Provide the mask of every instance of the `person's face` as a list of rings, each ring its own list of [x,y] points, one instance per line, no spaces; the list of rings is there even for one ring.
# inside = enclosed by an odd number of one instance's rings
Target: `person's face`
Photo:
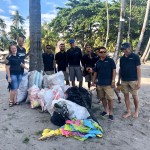
[[[51,47],[47,46],[46,48],[46,52],[49,53],[51,52]]]
[[[18,41],[18,44],[21,48],[23,46],[24,42],[23,38],[19,37],[17,43]]]
[[[130,47],[126,49],[124,49],[122,50],[127,57],[131,52],[131,48]]]
[[[17,53],[17,49],[15,45],[12,45],[10,48],[10,50],[12,54],[16,54]]]
[[[75,45],[75,43],[70,43],[70,47],[73,48]]]
[[[91,53],[92,51],[92,50],[91,46],[86,46],[86,49],[87,53]]]
[[[100,57],[106,57],[106,53],[107,55],[106,50],[107,49],[100,49],[100,52],[99,50]]]
[[[97,56],[100,56],[99,51],[100,50],[96,50],[95,52]]]
[[[65,51],[65,46],[66,45],[62,44],[60,46],[60,51],[63,51],[61,52]]]

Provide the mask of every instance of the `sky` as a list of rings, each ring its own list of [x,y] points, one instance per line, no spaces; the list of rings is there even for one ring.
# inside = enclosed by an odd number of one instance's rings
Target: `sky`
[[[25,24],[23,26],[26,31],[26,36],[30,35],[29,34],[29,20],[27,18],[29,15],[29,0],[0,0],[0,18],[4,20],[7,26],[6,30],[7,32],[10,31],[10,25],[12,25],[12,21],[10,19],[11,15],[13,15],[15,10],[18,10],[21,16],[23,16],[25,20]],[[41,18],[42,22],[47,21],[45,22],[50,22],[56,16],[57,12],[56,7],[63,7],[67,1],[68,0],[41,0]]]

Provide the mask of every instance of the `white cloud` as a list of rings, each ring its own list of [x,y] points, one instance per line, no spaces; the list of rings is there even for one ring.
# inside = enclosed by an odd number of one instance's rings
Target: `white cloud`
[[[12,10],[18,10],[19,9],[18,6],[14,5],[10,5],[9,8]]]
[[[42,22],[49,22],[56,17],[56,14],[55,13],[49,14],[51,13],[44,13],[46,14],[41,14],[41,18]]]
[[[5,11],[2,9],[0,9],[0,13],[3,13]]]
[[[11,15],[15,15],[16,12],[13,10],[9,10],[9,12]]]

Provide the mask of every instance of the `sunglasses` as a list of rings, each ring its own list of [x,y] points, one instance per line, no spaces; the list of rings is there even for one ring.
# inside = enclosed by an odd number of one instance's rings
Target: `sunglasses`
[[[106,53],[106,51],[101,51],[98,53]]]
[[[48,48],[46,49],[50,49],[52,48]]]
[[[88,48],[92,48],[89,46],[85,47]]]

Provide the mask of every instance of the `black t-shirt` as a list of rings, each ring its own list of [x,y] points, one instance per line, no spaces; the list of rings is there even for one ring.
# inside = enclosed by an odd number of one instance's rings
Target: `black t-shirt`
[[[22,62],[22,60],[18,55],[14,56],[15,55],[10,55],[6,58],[8,61],[9,62],[5,65],[9,65],[10,67],[10,75],[15,75],[22,74],[22,67],[20,66]]]
[[[53,65],[54,59],[54,54],[50,53],[51,54],[45,53],[42,54],[42,55],[44,67],[44,71],[53,71],[54,69]]]
[[[66,58],[66,52],[58,52],[55,56],[55,60],[57,61],[58,65],[58,71],[66,71],[66,67],[67,63]]]
[[[120,65],[121,77],[122,81],[136,81],[138,79],[137,76],[137,66],[141,65],[139,56],[133,53],[132,53],[127,57],[125,57],[125,55],[120,58]]]
[[[78,47],[74,47],[76,48],[70,48],[67,52],[67,64],[69,64],[69,66],[80,66],[80,62],[82,58],[82,56],[81,49]]]
[[[96,57],[97,59],[97,57],[95,53],[91,53],[91,59],[88,54],[85,54],[82,58],[82,63],[85,68],[89,67],[94,68],[95,64],[97,61]]]
[[[96,63],[96,67],[94,68],[94,72],[97,72],[98,81],[98,85],[101,86],[106,86],[111,85],[112,81],[112,78],[113,70],[117,68],[116,67],[114,60],[108,57],[107,57],[103,60],[104,61],[100,60]]]
[[[24,48],[21,49],[18,45],[17,48],[17,54],[20,58],[23,64],[24,62],[25,64],[24,58],[25,60],[26,53],[26,49]]]

